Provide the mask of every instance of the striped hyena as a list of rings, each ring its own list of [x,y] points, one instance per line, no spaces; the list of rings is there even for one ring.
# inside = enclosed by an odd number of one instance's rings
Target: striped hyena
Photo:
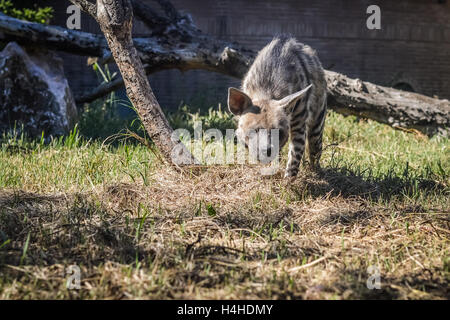
[[[285,177],[296,177],[305,148],[305,141],[308,141],[310,165],[314,167],[318,166],[322,151],[322,137],[326,112],[327,87],[323,69],[316,53],[312,48],[299,42],[291,37],[284,36],[276,38],[260,51],[244,79],[242,89],[229,88],[228,95],[228,106],[230,111],[239,118],[236,134],[239,140],[247,144],[249,133],[258,131],[269,132],[273,129],[278,129],[279,139],[279,150],[271,150],[272,145],[269,138],[265,138],[266,143],[259,141],[258,147],[267,153],[274,151],[278,154],[290,135],[289,154]]]

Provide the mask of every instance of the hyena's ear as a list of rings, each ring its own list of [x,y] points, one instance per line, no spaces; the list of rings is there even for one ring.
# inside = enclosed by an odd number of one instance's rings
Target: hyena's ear
[[[234,114],[235,115],[241,115],[244,111],[246,109],[252,105],[252,102],[250,98],[243,92],[238,89],[231,87],[230,87],[228,91],[228,105],[230,112]]]
[[[292,94],[278,101],[279,106],[284,109],[286,113],[290,113],[293,109],[297,102],[304,97],[311,88],[312,84],[309,85],[309,86],[302,90]]]

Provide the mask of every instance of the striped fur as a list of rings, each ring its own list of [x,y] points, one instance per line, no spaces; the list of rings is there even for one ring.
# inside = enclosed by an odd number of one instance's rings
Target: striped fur
[[[230,88],[229,92],[228,103],[230,111],[239,116],[237,135],[240,140],[244,140],[249,130],[270,129],[279,129],[280,143],[280,150],[288,139],[288,132],[290,137],[288,163],[284,177],[295,177],[299,170],[299,166],[305,150],[305,143],[308,143],[310,166],[318,167],[322,151],[322,138],[326,113],[326,82],[323,69],[316,53],[312,48],[299,42],[292,37],[282,36],[274,39],[260,51],[245,78],[241,90]],[[311,85],[310,89],[299,98],[294,94]],[[284,101],[283,105],[279,104]]]

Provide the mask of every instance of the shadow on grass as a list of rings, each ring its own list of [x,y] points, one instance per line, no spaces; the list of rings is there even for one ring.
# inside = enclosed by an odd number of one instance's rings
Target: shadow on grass
[[[151,257],[155,254],[150,247],[144,248],[136,242],[134,220],[128,224],[124,223],[126,213],[118,213],[114,215],[104,209],[101,204],[87,200],[84,196],[77,194],[70,198],[66,195],[56,196],[50,196],[24,192],[15,192],[11,194],[0,194],[0,247],[3,243],[3,248],[0,249],[0,263],[15,265],[25,264],[30,265],[50,265],[56,263],[74,263],[86,265],[96,265],[102,263],[106,260],[112,260],[121,263],[129,264],[144,257]]]
[[[67,258],[76,263],[97,264],[107,259],[126,264],[134,263],[144,257],[151,260],[156,254],[151,246],[143,245],[139,238],[139,226],[142,218],[136,218],[130,210],[121,212],[111,212],[100,203],[90,200],[84,195],[79,194],[69,195],[43,195],[19,191],[11,193],[0,193],[0,247],[0,263],[18,265],[22,263],[50,264],[63,261]],[[305,178],[300,177],[289,187],[292,192],[300,195],[306,191],[314,198],[322,198],[328,195],[371,200],[400,198],[418,193],[443,193],[445,188],[437,182],[424,179],[402,179],[390,176],[380,179],[365,179],[361,175],[345,168],[326,168]],[[228,229],[242,229],[241,233],[249,238],[253,233],[269,235],[269,241],[272,242],[272,230],[280,228],[288,232],[302,232],[302,227],[292,220],[292,211],[287,208],[272,212],[266,212],[262,215],[243,214],[239,212],[231,212],[218,216],[213,220],[221,227]],[[354,224],[369,225],[374,214],[369,208],[355,208],[355,210],[332,212],[322,220],[322,224],[340,224],[344,226],[350,226]],[[300,248],[294,252],[285,250],[274,242],[273,248],[267,252],[269,258],[276,258],[280,250],[285,257],[316,255],[317,251],[310,248]],[[163,223],[168,216],[154,217],[153,223]],[[411,212],[420,212],[424,209],[418,205],[407,209]],[[31,245],[24,254],[24,248],[29,234]],[[246,259],[255,260],[261,257],[248,255]],[[175,251],[180,249],[171,248]]]
[[[203,228],[199,231],[197,241],[181,239],[171,244],[165,243],[156,244],[157,250],[152,239],[155,226],[158,232],[167,235],[172,231],[164,231],[164,224],[168,222],[175,224],[194,219],[195,213],[178,214],[172,213],[151,217],[142,225],[143,220],[128,210],[121,212],[112,212],[101,204],[89,199],[86,195],[44,195],[19,191],[12,193],[0,193],[0,246],[0,265],[26,265],[47,266],[57,263],[87,265],[102,265],[106,260],[124,264],[145,263],[154,260],[157,255],[165,268],[177,267],[180,261],[193,261],[197,267],[191,272],[180,272],[178,276],[184,275],[189,278],[199,278],[194,274],[207,263],[225,269],[243,269],[236,263],[236,259],[242,258],[246,261],[257,261],[261,259],[260,251],[252,252],[226,246],[207,244],[203,242],[207,229]],[[271,230],[282,230],[286,232],[301,232],[300,226],[292,222],[292,212],[288,210],[281,210],[261,215],[243,214],[238,211],[214,217],[214,222],[223,230],[240,229],[243,237],[256,238],[269,234],[268,242],[270,246],[265,249],[266,259],[287,258],[319,255],[320,251],[316,248],[305,246],[298,246],[288,249],[285,244],[271,237]]]
[[[437,268],[431,270],[427,269],[419,272],[410,272],[394,278],[389,276],[385,277],[381,273],[380,277],[379,288],[368,289],[367,280],[372,275],[365,273],[365,270],[351,270],[353,269],[342,270],[340,279],[330,285],[330,289],[332,288],[338,291],[343,292],[347,291],[348,295],[346,298],[353,299],[376,300],[409,299],[430,299],[430,296],[445,298],[450,298],[449,282],[445,280],[445,276],[436,276],[441,274],[444,270]]]
[[[406,173],[404,177],[399,177],[390,172],[382,177],[374,177],[370,174],[366,176],[362,173],[345,167],[329,167],[322,168],[317,172],[307,172],[313,176],[303,180],[300,176],[290,188],[294,192],[298,194],[306,191],[312,196],[316,198],[328,195],[339,196],[346,198],[360,198],[373,201],[382,200],[388,201],[394,198],[401,199],[405,197],[413,198],[420,194],[425,193],[426,195],[435,194],[443,194],[450,191],[448,187],[437,181],[423,177],[414,177]]]
[[[163,232],[166,240],[168,234],[174,232],[173,225],[194,219],[195,212],[175,213],[168,212],[145,219],[128,210],[118,212],[107,208],[99,201],[82,194],[62,195],[43,195],[19,191],[6,193],[0,192],[0,272],[14,279],[18,272],[9,270],[6,265],[19,266],[23,265],[41,267],[56,264],[76,264],[90,267],[103,265],[107,261],[146,268],[158,261],[158,268],[175,270],[169,283],[177,290],[182,291],[185,283],[193,283],[204,288],[212,288],[222,286],[231,281],[238,284],[256,276],[248,265],[263,260],[277,260],[305,258],[309,261],[323,255],[322,249],[313,244],[305,243],[286,244],[271,235],[274,229],[302,234],[306,225],[297,223],[293,217],[293,212],[287,208],[261,214],[245,213],[238,211],[221,214],[211,218],[219,228],[218,233],[233,229],[241,229],[242,236],[249,239],[250,243],[263,235],[262,247],[247,250],[203,242],[201,237],[208,237],[211,231],[203,225],[199,227],[197,240],[178,238],[169,242],[154,240]],[[314,176],[298,180],[289,188],[294,192],[302,193],[306,190],[314,198],[322,198],[331,194],[349,199],[358,198],[373,200],[404,196],[415,192],[442,193],[442,186],[431,180],[398,179],[390,177],[383,179],[366,179],[345,168],[325,168]],[[341,293],[350,290],[349,298],[381,299],[404,298],[403,288],[409,286],[435,291],[441,296],[446,285],[435,284],[433,278],[424,278],[414,275],[407,279],[399,278],[389,279],[389,285],[380,290],[368,290],[361,278],[361,270],[342,269],[342,279],[334,283],[330,289]],[[355,208],[355,210],[332,212],[320,223],[347,226],[358,224],[362,226],[372,223],[375,215],[369,208]],[[276,293],[278,298],[303,298],[308,286],[292,290],[290,279],[276,279],[271,290]],[[124,192],[133,200],[133,192],[122,186],[117,192]],[[260,298],[267,298],[267,293],[259,292]],[[173,228],[164,229],[167,221]],[[420,213],[421,207],[411,208]],[[208,274],[204,273],[205,268],[211,270]],[[184,265],[191,263],[190,269]]]

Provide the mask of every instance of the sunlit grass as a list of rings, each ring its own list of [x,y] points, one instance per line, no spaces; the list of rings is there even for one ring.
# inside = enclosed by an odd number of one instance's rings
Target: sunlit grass
[[[38,141],[30,141],[23,137],[5,136],[2,140],[0,154],[0,187],[51,192],[55,191],[82,190],[100,184],[125,180],[138,181],[144,171],[150,172],[158,161],[149,149],[133,141],[121,141],[110,144],[111,140],[89,140],[80,136],[76,130],[68,136],[55,139],[48,144]],[[322,167],[344,167],[353,171],[368,179],[383,179],[387,178],[404,180],[425,179],[435,180],[447,186],[450,170],[450,155],[448,138],[437,137],[429,138],[393,129],[373,121],[358,121],[353,117],[344,117],[333,112],[329,112],[326,125],[324,143],[325,150],[322,159]],[[183,124],[178,121],[178,128]]]

